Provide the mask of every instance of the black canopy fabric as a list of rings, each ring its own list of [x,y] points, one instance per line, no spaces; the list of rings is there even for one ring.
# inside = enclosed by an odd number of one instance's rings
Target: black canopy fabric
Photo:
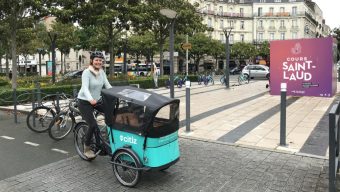
[[[171,103],[175,103],[178,107],[180,100],[178,99],[172,99],[150,91],[143,89],[130,86],[114,86],[113,88],[107,89],[102,90],[102,96],[104,107],[103,105],[105,116],[105,122],[108,126],[112,126],[112,117],[114,116],[115,112],[114,112],[118,97],[120,99],[126,100],[132,103],[136,104],[140,106],[145,106],[148,110],[150,115],[152,116],[156,115],[157,111],[163,107]],[[140,130],[141,133],[146,130]]]
[[[143,89],[135,87],[129,86],[114,86],[113,88],[107,89],[102,90],[102,94],[103,100],[108,101],[114,101],[116,97],[117,98],[121,98],[122,99],[127,100],[138,105],[145,106],[150,110],[155,111],[168,104],[172,102],[179,102],[179,100],[177,99],[172,99],[156,93]]]

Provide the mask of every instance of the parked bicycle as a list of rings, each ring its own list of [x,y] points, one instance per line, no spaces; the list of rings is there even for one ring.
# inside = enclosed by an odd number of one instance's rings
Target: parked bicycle
[[[76,118],[80,116],[80,112],[77,108],[77,100],[75,99],[70,101],[67,109],[62,111],[55,116],[49,125],[48,130],[49,136],[53,139],[58,141],[66,137],[71,131],[74,127],[76,123]]]
[[[184,83],[181,77],[177,75],[174,77],[174,85],[175,85],[179,88],[181,88],[182,87]],[[170,77],[166,82],[166,88],[169,88],[170,86]]]
[[[204,80],[204,84],[207,85],[210,83],[210,84],[214,85],[213,75],[212,77],[212,75],[208,75],[206,76],[205,76]]]
[[[241,73],[238,78],[238,82],[240,86],[241,85],[249,82],[248,79],[249,81],[249,76],[247,74]]]
[[[45,100],[52,99],[51,103],[51,107],[43,104],[31,110],[27,116],[26,121],[27,127],[31,130],[35,132],[40,133],[47,131],[50,123],[55,116],[61,111],[60,106],[58,102],[61,100],[69,100],[70,96],[65,94],[66,93],[63,93],[59,94],[48,95],[42,98],[42,100]]]

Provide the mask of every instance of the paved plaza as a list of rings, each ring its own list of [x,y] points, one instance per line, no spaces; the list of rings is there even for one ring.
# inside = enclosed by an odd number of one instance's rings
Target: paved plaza
[[[165,172],[145,172],[140,183],[133,189],[122,187],[114,177],[108,157],[100,157],[90,163],[83,161],[77,156],[65,159],[4,180],[0,181],[0,191],[233,191],[238,192],[257,191],[261,192],[278,191],[328,191],[328,109],[337,100],[337,96],[331,98],[311,97],[287,97],[287,147],[279,146],[280,130],[280,96],[271,96],[265,86],[267,81],[251,81],[251,83],[236,87],[236,82],[231,82],[230,90],[217,83],[213,86],[205,86],[193,84],[191,91],[191,129],[189,133],[185,132],[186,117],[185,110],[185,88],[175,88],[175,96],[181,100],[180,109],[180,140],[181,160]],[[150,90],[169,96],[169,90],[164,88]],[[30,109],[31,105],[22,105],[17,108],[23,111]]]

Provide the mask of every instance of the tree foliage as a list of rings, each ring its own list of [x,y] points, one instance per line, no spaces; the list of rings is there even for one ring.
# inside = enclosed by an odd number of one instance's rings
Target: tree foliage
[[[233,44],[231,48],[231,57],[237,59],[247,59],[255,57],[257,55],[257,51],[254,45],[249,43],[240,42],[236,42],[238,43]]]
[[[152,0],[145,0],[139,7],[138,12],[138,16],[133,20],[137,21],[133,23],[133,27],[134,27],[136,31],[141,32],[149,31],[153,32],[155,39],[158,44],[160,55],[160,64],[161,74],[163,74],[163,53],[164,45],[166,40],[169,35],[169,29],[171,25],[171,22],[175,22],[175,34],[193,34],[193,32],[199,32],[205,30],[205,25],[202,24],[202,18],[196,14],[196,7],[185,0],[160,0],[156,1]],[[177,15],[175,19],[171,21],[170,19],[160,14],[160,10],[166,8],[171,9],[177,12]]]

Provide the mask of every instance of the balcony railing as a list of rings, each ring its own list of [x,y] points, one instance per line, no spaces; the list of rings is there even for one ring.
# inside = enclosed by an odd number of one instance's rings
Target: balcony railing
[[[268,31],[276,31],[276,30],[275,26],[269,26]]]
[[[287,28],[284,26],[280,26],[278,30],[281,32],[283,32],[287,31]]]
[[[262,26],[257,26],[257,31],[264,31],[264,27]]]
[[[241,13],[225,12],[218,11],[208,10],[201,10],[203,11],[199,11],[199,13],[204,14],[213,15],[227,17],[242,17],[240,18],[248,17],[252,17],[252,14],[250,13]]]

